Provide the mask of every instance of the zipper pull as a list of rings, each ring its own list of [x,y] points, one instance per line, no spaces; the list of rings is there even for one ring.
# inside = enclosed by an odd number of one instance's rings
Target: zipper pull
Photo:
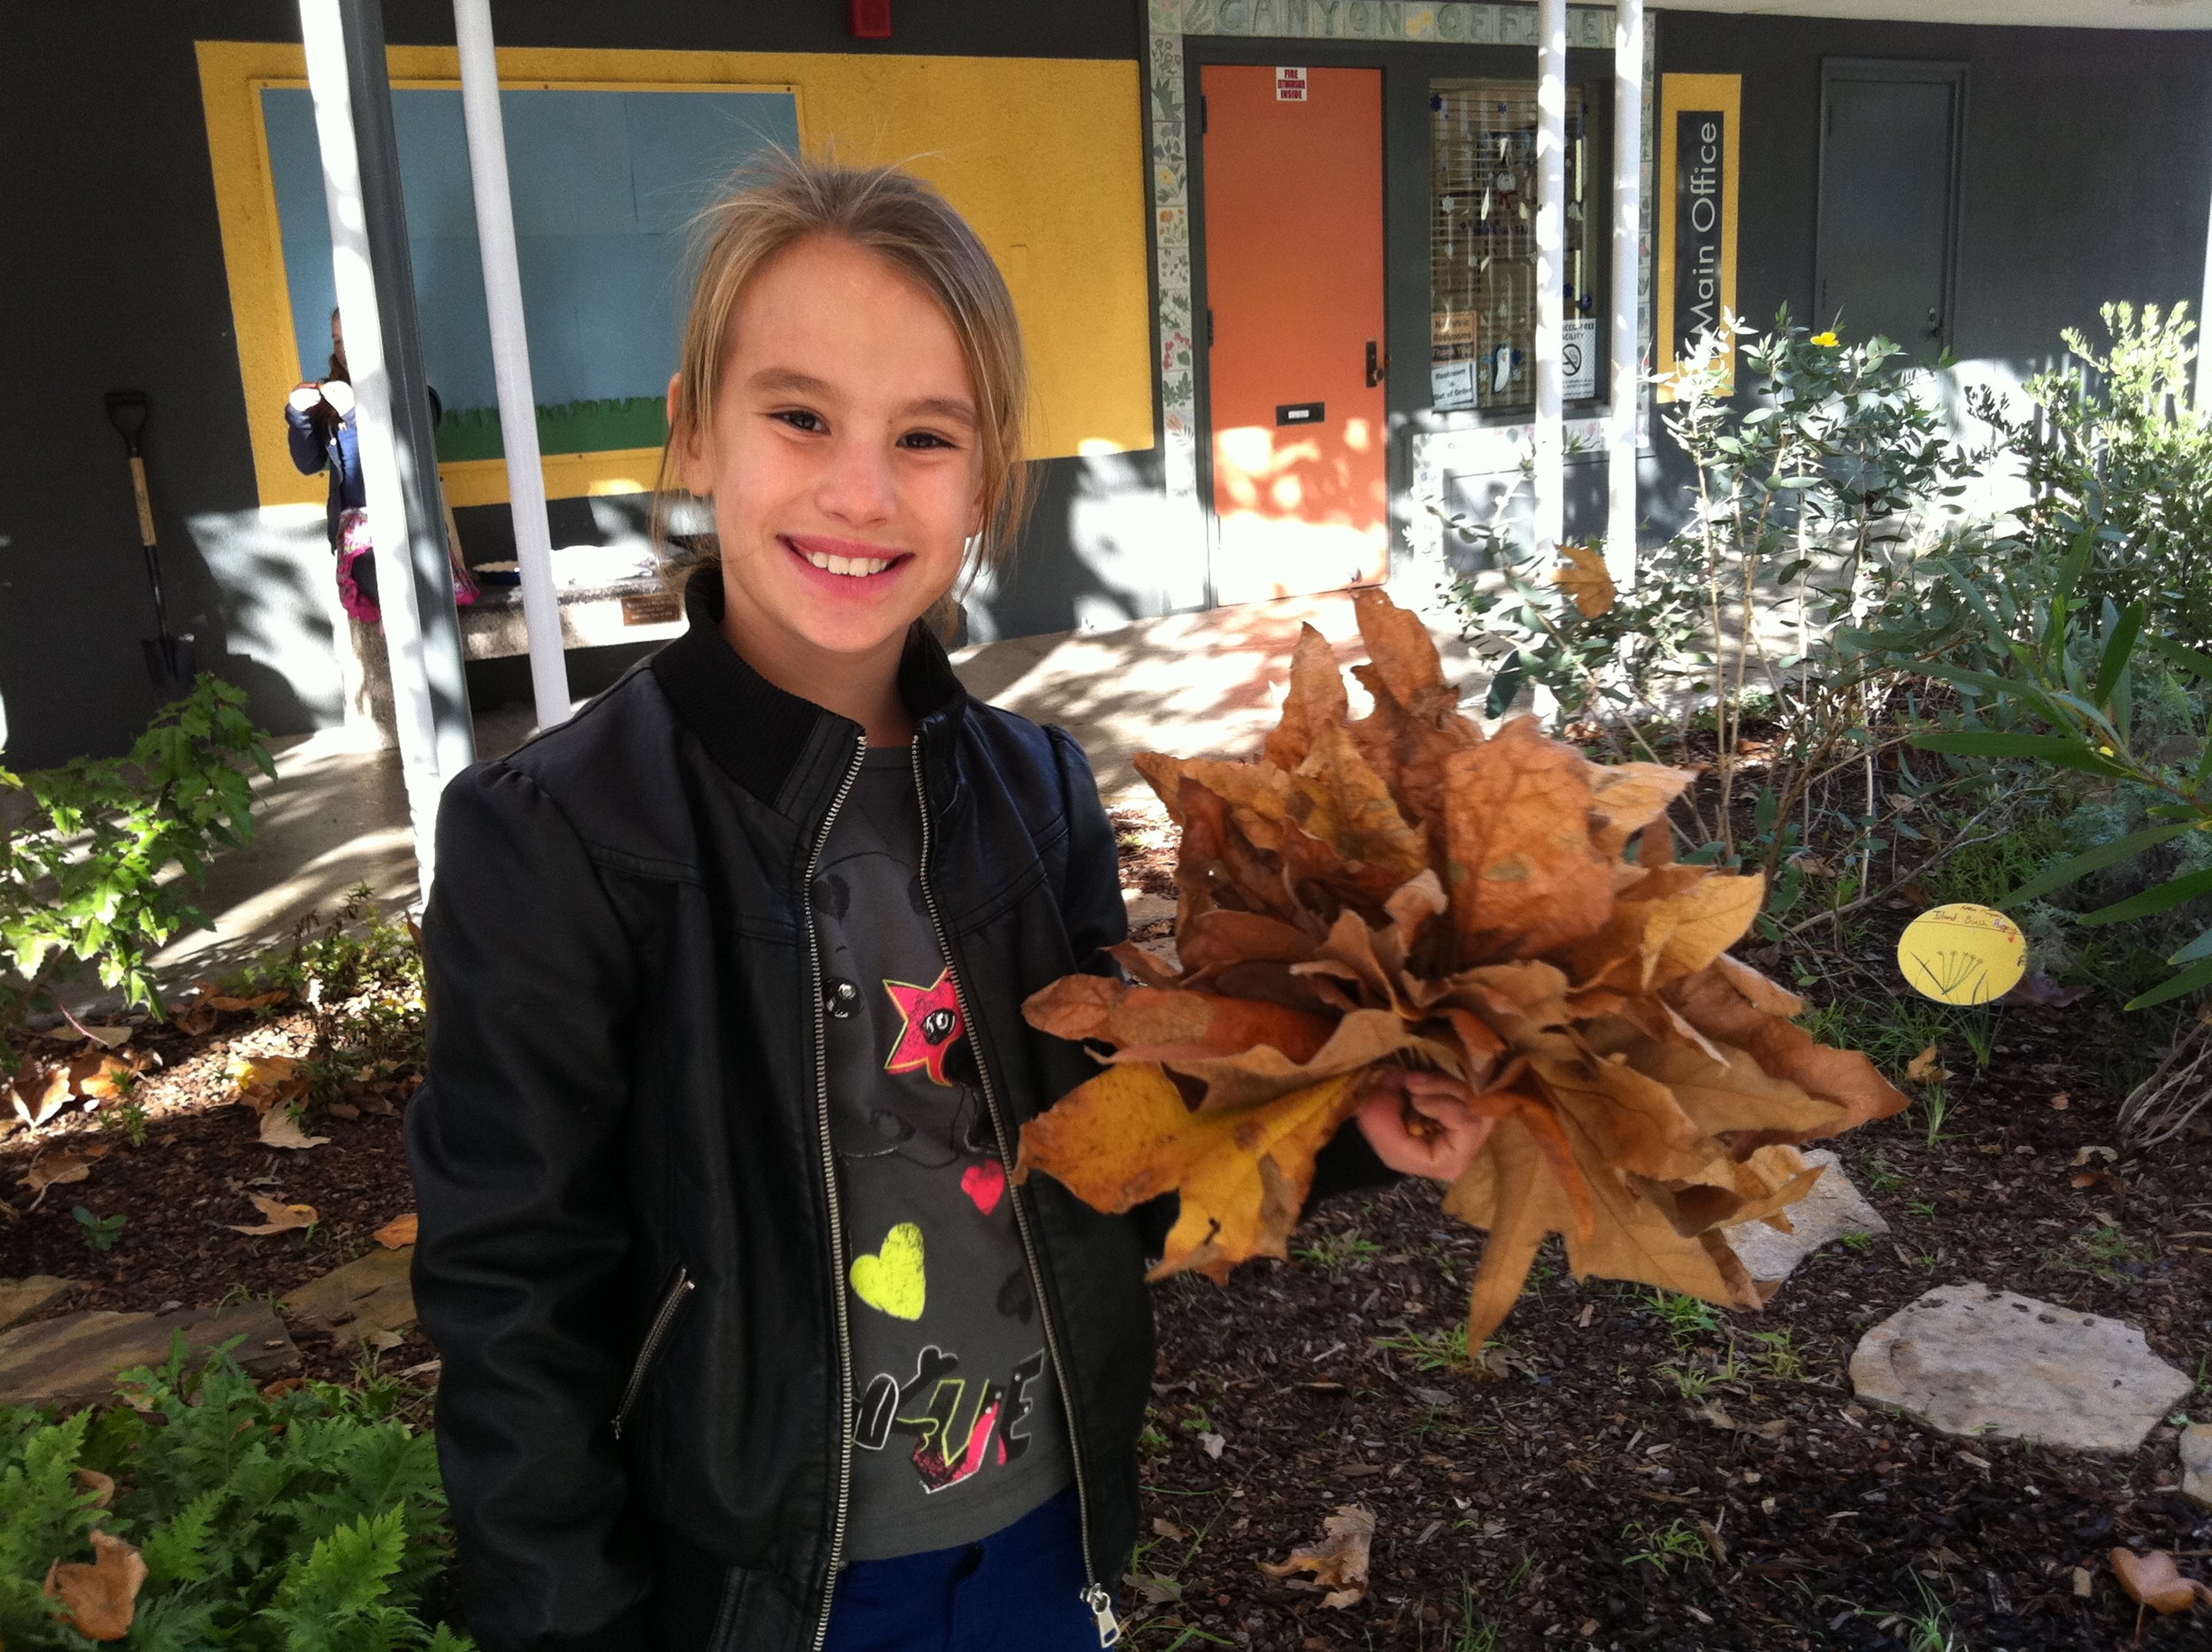
[[[1114,1648],[1120,1641],[1122,1631],[1115,1614],[1110,1596],[1102,1586],[1094,1583],[1082,1592],[1081,1598],[1094,1615],[1101,1648]]]

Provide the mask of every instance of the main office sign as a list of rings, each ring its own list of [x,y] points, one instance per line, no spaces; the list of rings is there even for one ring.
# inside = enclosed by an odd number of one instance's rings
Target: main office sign
[[[1690,356],[1699,338],[1736,311],[1741,76],[1668,74],[1662,77],[1657,175],[1662,181],[1656,231],[1656,370],[1662,376],[1660,400],[1673,399],[1664,379]],[[1732,388],[1732,347],[1726,355]]]

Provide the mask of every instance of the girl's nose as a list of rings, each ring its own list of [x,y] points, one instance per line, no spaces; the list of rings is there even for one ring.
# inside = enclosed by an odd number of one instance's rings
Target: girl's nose
[[[817,503],[826,514],[856,526],[882,523],[893,516],[895,502],[895,481],[889,457],[877,442],[841,434],[834,442],[818,488]]]

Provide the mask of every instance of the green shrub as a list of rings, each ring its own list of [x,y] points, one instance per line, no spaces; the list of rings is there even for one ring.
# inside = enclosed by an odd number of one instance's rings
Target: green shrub
[[[2022,515],[2024,541],[2031,549],[2086,542],[2093,549],[2078,584],[2092,612],[2107,599],[2123,611],[2140,601],[2156,629],[2194,648],[2212,642],[2212,411],[2191,405],[2188,385],[2194,328],[2185,303],[2163,316],[2157,306],[2115,303],[2101,310],[2112,348],[2101,356],[2077,328],[2062,334],[2073,362],[2066,371],[2039,375],[2024,387],[2034,411],[2016,415],[1985,387],[1970,396],[1970,406],[2019,457],[2032,500]]]
[[[161,710],[121,761],[76,758],[62,767],[16,775],[0,767],[0,1069],[9,1068],[7,1035],[29,1009],[44,1006],[51,984],[74,963],[94,964],[104,984],[122,989],[129,1003],[158,1005],[149,961],[177,934],[207,926],[207,918],[186,899],[187,885],[204,882],[204,862],[219,847],[241,845],[252,838],[252,792],[243,764],[275,776],[264,734],[243,712],[244,692],[204,672],[189,695]]]
[[[148,1571],[126,1646],[143,1652],[240,1648],[247,1652],[388,1652],[398,1648],[462,1652],[472,1643],[441,1624],[433,1628],[449,1557],[434,1439],[395,1413],[397,1390],[389,1384],[359,1394],[315,1382],[266,1398],[225,1353],[188,1372],[180,1341],[165,1368],[125,1374],[126,1405],[55,1421],[45,1412],[0,1408],[0,1641],[13,1651],[88,1648],[93,1643],[54,1617],[42,1587],[51,1563],[88,1561],[96,1525],[138,1548]],[[117,1488],[111,1509],[104,1511],[79,1470],[111,1477]]]

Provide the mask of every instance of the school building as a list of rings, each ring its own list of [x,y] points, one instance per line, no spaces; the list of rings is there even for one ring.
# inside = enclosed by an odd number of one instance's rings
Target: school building
[[[1779,309],[1954,360],[1945,384],[2012,383],[2048,365],[2105,300],[2202,304],[2212,195],[2212,0],[1757,0],[1657,9],[1353,0],[502,1],[494,16],[519,280],[571,687],[588,693],[674,632],[679,619],[639,562],[680,314],[683,227],[714,180],[768,143],[910,162],[968,213],[1009,277],[1033,357],[1041,499],[1017,563],[966,603],[972,640],[1113,627],[1144,617],[1418,575],[1434,500],[1464,505],[1538,459],[1535,534],[1623,544],[1624,519],[1649,542],[1679,517],[1679,479],[1645,390],[1622,395],[1622,345],[1661,367],[1718,305],[1764,323]],[[142,457],[167,623],[280,734],[340,719],[348,636],[334,595],[324,480],[294,465],[282,411],[292,385],[323,374],[335,291],[325,168],[299,6],[277,0],[94,0],[10,9],[1,63],[5,441],[0,449],[0,725],[12,769],[120,749],[158,701],[142,644],[157,629],[127,450],[109,394],[143,394]],[[387,0],[380,12],[424,370],[442,402],[436,468],[470,564],[517,559],[450,4]],[[515,588],[491,583],[457,624],[472,700],[527,700],[526,625]],[[1616,73],[1626,22],[1641,31],[1633,74]]]

